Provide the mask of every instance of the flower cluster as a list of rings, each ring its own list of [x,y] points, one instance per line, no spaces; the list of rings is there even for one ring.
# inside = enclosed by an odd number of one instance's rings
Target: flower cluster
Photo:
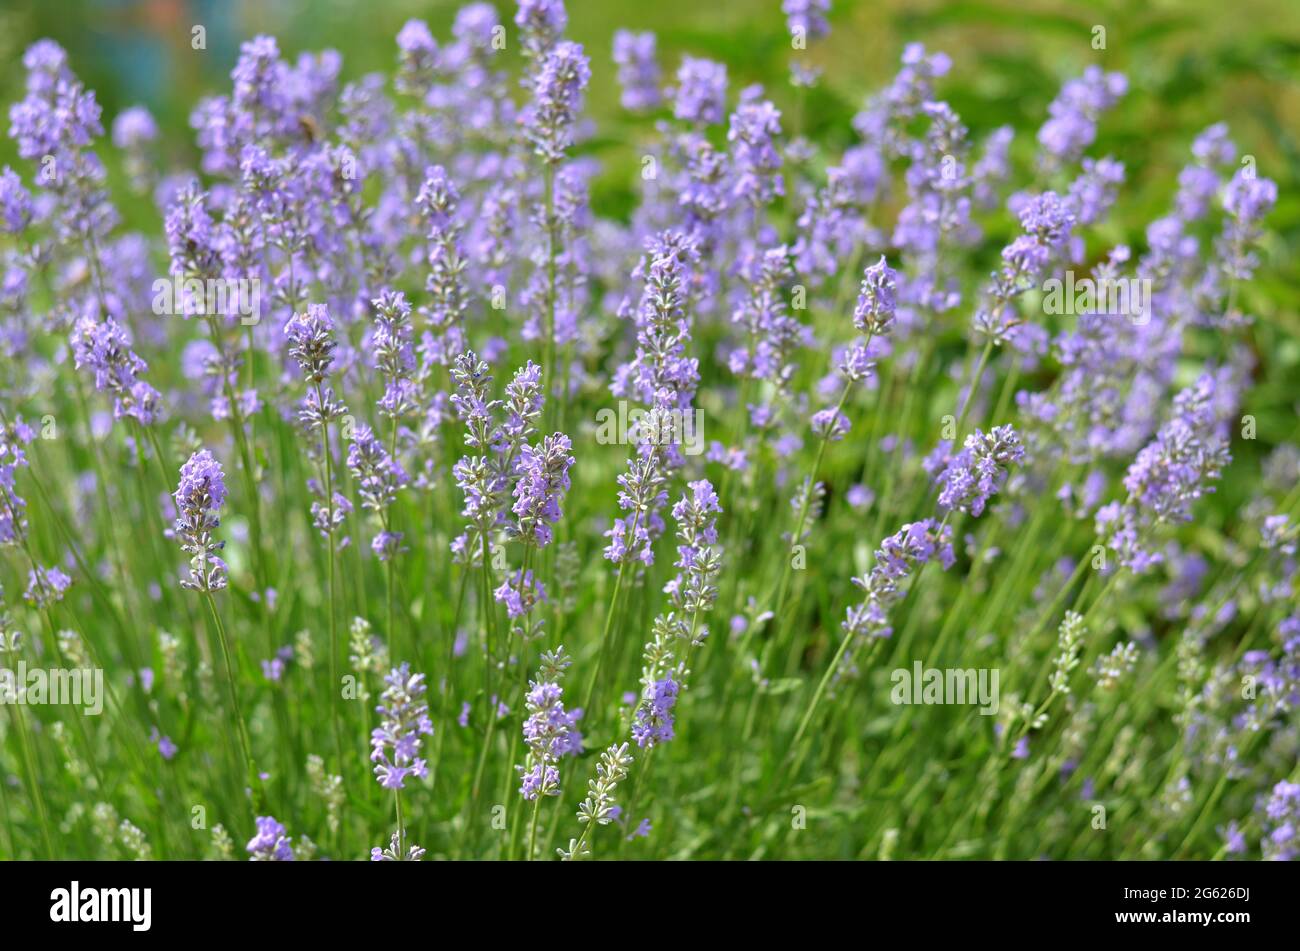
[[[1300,857],[1300,784],[1283,780],[1275,785],[1261,809],[1265,826],[1265,836],[1260,844],[1264,857],[1271,860],[1290,861]]]
[[[788,26],[793,37],[804,41],[825,36],[830,32],[826,17],[830,9],[830,0],[782,0],[782,12],[786,13]]]
[[[571,662],[561,647],[554,652],[544,653],[538,679],[530,682],[525,698],[526,717],[523,724],[523,738],[528,749],[525,764],[515,767],[521,779],[520,794],[526,800],[535,800],[542,796],[556,796],[560,794],[558,762],[563,756],[576,756],[583,751],[583,737],[576,727],[583,714],[582,709],[566,710],[563,701],[563,689],[559,682]]]
[[[27,587],[23,598],[42,610],[62,600],[65,593],[72,584],[72,578],[57,567],[43,567],[38,565],[29,570]]]
[[[293,861],[295,857],[291,838],[287,836],[285,826],[271,816],[258,816],[256,820],[256,835],[247,842],[246,850],[250,855],[250,861]]]
[[[546,163],[556,164],[562,161],[573,140],[575,123],[581,104],[582,93],[591,77],[588,60],[579,44],[561,40],[545,54],[533,87],[533,99],[525,116],[525,132],[537,155]]]
[[[568,454],[572,447],[571,440],[561,432],[543,439],[538,447],[526,445],[522,447],[517,466],[518,475],[513,492],[515,501],[511,509],[516,517],[517,533],[542,549],[551,543],[553,536],[550,526],[558,523],[561,517],[561,503],[570,486],[569,471],[574,462],[574,457]]]
[[[8,425],[0,426],[0,548],[24,543],[27,534],[26,501],[18,492],[16,484],[17,470],[29,465],[24,447],[35,438],[36,433],[19,419]]]
[[[632,730],[632,738],[640,748],[651,748],[663,742],[670,741],[675,738],[673,709],[677,701],[681,685],[670,675],[651,682],[636,712],[636,717]]]
[[[403,852],[399,833],[394,832],[388,846],[383,848],[376,846],[371,849],[371,861],[420,861],[428,850],[413,844],[408,845],[405,852]]]
[[[421,736],[434,733],[427,705],[422,699],[427,688],[424,682],[424,674],[411,674],[409,663],[403,663],[385,676],[386,687],[375,710],[382,715],[382,721],[371,733],[371,761],[375,763],[374,773],[380,785],[387,789],[402,790],[408,777],[424,778],[428,775],[427,763],[420,755]]]
[[[227,497],[223,467],[208,449],[195,452],[181,468],[179,485],[174,495],[176,513],[175,532],[183,551],[190,555],[189,578],[180,580],[183,588],[205,592],[224,589],[227,584],[227,565],[218,554],[226,543],[213,539],[213,532],[220,524],[218,512]]]
[[[149,369],[147,363],[134,352],[126,329],[109,315],[101,321],[87,315],[77,321],[70,339],[76,367],[88,369],[93,375],[96,388],[113,396],[115,419],[133,418],[146,427],[152,425],[161,415],[161,394],[140,377]]]
[[[328,857],[410,862],[434,853],[511,857],[560,832],[554,799],[571,792],[579,823],[561,858],[587,857],[603,835],[634,856],[806,852],[827,838],[774,835],[778,816],[745,805],[745,783],[760,775],[776,801],[807,790],[810,808],[944,785],[902,832],[888,807],[831,818],[838,853],[1117,857],[1139,847],[1300,858],[1294,727],[1300,700],[1299,448],[1282,441],[1296,355],[1265,228],[1290,179],[1263,177],[1274,154],[1216,124],[1186,129],[1185,157],[1156,216],[1144,219],[1151,179],[1124,76],[1093,66],[1062,81],[1046,115],[987,123],[988,82],[955,83],[948,55],[908,43],[894,75],[848,119],[844,70],[822,91],[812,43],[830,32],[831,0],[769,0],[753,63],[662,55],[693,34],[617,31],[599,109],[620,105],[612,130],[586,115],[595,65],[570,37],[564,0],[520,0],[510,13],[473,1],[440,29],[416,19],[401,25],[385,71],[360,74],[335,51],[299,52],[269,36],[242,37],[227,84],[192,109],[190,150],[140,106],[105,117],[58,44],[41,40],[24,53],[25,81],[9,114],[15,166],[0,173],[0,656],[109,668],[131,702],[112,705],[112,737],[139,736],[145,768],[48,711],[16,712],[4,842],[19,859],[89,843],[103,855],[311,860],[317,823]],[[909,665],[919,657],[966,670],[999,658],[1009,687],[996,722],[941,704],[882,706],[878,693],[835,689],[870,662]],[[142,802],[204,786],[246,792],[257,827],[243,854],[221,826],[197,846]],[[1079,839],[1060,803],[1105,800],[1150,833]],[[175,556],[147,543],[161,514],[220,654],[186,644],[194,605],[165,580]],[[349,739],[368,732],[372,785],[343,822]],[[527,806],[490,831],[491,792],[515,784]],[[266,811],[300,804],[294,837]],[[353,685],[360,707],[338,702],[339,667]],[[938,444],[928,428],[956,402]],[[119,216],[108,184],[133,194]],[[382,638],[364,617],[388,607]]]
[[[1150,530],[1158,524],[1191,520],[1191,503],[1213,490],[1213,484],[1231,458],[1216,410],[1216,377],[1207,374],[1175,397],[1172,416],[1160,429],[1153,440],[1139,452],[1123,479],[1129,497],[1123,502],[1113,502],[1099,509],[1096,518],[1098,532],[1105,535],[1120,564],[1140,575],[1164,559],[1161,553],[1151,548]]]
[[[347,458],[348,467],[357,481],[362,506],[379,517],[382,529],[372,542],[372,550],[381,561],[386,561],[400,549],[401,534],[389,530],[389,511],[399,490],[410,482],[410,477],[398,461],[394,458],[369,426],[362,424],[357,427]]]
[[[936,478],[936,483],[940,488],[938,503],[941,509],[963,511],[977,517],[982,514],[989,498],[997,493],[1007,478],[1007,467],[1024,459],[1024,449],[1017,434],[1010,425],[995,427],[987,434],[978,429],[966,438],[963,448]]]
[[[636,112],[654,109],[660,104],[661,98],[659,87],[660,73],[656,57],[656,37],[651,32],[635,33],[625,30],[615,31],[613,39],[613,59],[618,68],[618,79],[621,89],[621,105],[627,110]]]
[[[716,517],[722,510],[719,499],[708,479],[688,483],[687,491],[673,507],[672,513],[677,525],[677,574],[664,587],[670,598],[672,609],[655,617],[651,639],[643,650],[642,691],[633,722],[632,737],[640,748],[649,748],[675,737],[673,708],[690,672],[688,664],[691,653],[705,642],[709,633],[707,624],[701,624],[701,616],[712,611],[717,598],[716,580],[722,565],[722,551],[717,544]]]
[[[852,578],[852,583],[863,591],[862,602],[848,607],[842,627],[847,634],[857,638],[889,638],[893,632],[888,613],[889,609],[900,597],[899,583],[929,561],[938,561],[945,570],[955,563],[951,527],[929,519],[905,525],[895,534],[885,539],[875,554],[876,565],[863,576]]]

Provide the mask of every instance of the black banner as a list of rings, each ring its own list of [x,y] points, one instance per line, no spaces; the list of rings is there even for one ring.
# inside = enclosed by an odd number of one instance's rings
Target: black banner
[[[259,863],[112,863],[58,862],[0,864],[7,933],[102,934],[130,940],[198,935],[209,939],[321,935],[333,941],[379,936],[394,929],[427,928],[431,907],[469,924],[483,912],[524,918],[528,905],[550,905],[556,920],[590,933],[607,919],[616,934],[650,905],[689,903],[692,920],[713,919],[728,929],[765,928],[778,919],[813,934],[832,935],[852,919],[854,930],[879,926],[883,935],[903,929],[922,937],[1041,937],[1044,933],[1078,934],[1138,932],[1149,936],[1197,932],[1228,940],[1258,928],[1275,929],[1294,919],[1294,878],[1280,865],[1236,863],[672,863],[575,863],[542,870],[520,863]],[[655,916],[679,913],[662,906]],[[716,901],[717,913],[703,914]]]

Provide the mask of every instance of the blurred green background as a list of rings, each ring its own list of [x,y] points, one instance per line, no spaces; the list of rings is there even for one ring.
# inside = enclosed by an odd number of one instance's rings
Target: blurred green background
[[[1062,81],[1093,62],[1128,73],[1133,88],[1117,110],[1105,118],[1094,154],[1113,153],[1127,164],[1130,180],[1117,211],[1115,240],[1140,241],[1145,223],[1166,211],[1192,136],[1209,123],[1226,118],[1242,151],[1255,156],[1260,173],[1278,181],[1281,197],[1270,224],[1278,233],[1260,291],[1273,305],[1260,313],[1299,336],[1300,173],[1300,3],[1295,0],[1106,0],[1102,2],[833,0],[832,34],[803,55],[825,69],[825,80],[802,107],[803,129],[830,150],[852,141],[849,120],[867,95],[893,75],[903,43],[917,39],[952,56],[955,66],[940,90],[978,136],[1004,122],[1022,130],[1015,155],[1027,161],[1034,133]],[[0,91],[6,104],[21,96],[21,50],[40,36],[52,37],[68,49],[74,69],[101,97],[107,127],[115,114],[138,101],[153,111],[164,131],[164,169],[196,165],[188,114],[201,95],[229,91],[229,75],[242,41],[259,32],[275,34],[286,57],[329,46],[344,54],[344,80],[372,71],[391,71],[395,55],[394,37],[406,18],[423,17],[440,38],[447,36],[458,2],[389,0],[5,0],[0,17]],[[720,59],[730,67],[733,94],[743,84],[760,81],[792,116],[794,105],[786,77],[792,50],[778,0],[569,0],[569,35],[585,45],[594,61],[588,106],[599,130],[594,149],[607,168],[596,196],[598,213],[621,215],[630,204],[639,148],[619,115],[610,44],[615,28],[650,29],[659,35],[661,63],[669,74],[683,51]],[[190,49],[191,27],[206,26],[207,51]],[[7,138],[0,147],[0,161],[15,163],[13,147]],[[1096,26],[1106,28],[1106,49],[1092,49]],[[515,11],[514,2],[496,4],[507,22]]]

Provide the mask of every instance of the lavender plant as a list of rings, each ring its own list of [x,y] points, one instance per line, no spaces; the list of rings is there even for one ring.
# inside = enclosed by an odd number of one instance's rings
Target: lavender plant
[[[362,75],[336,51],[290,53],[290,38],[245,37],[225,83],[193,105],[184,133],[135,105],[109,117],[54,40],[30,45],[9,113],[13,160],[0,171],[0,769],[0,857],[304,860],[715,858],[1296,858],[1300,802],[1300,595],[1296,324],[1287,285],[1289,176],[1276,151],[1249,121],[1185,127],[1177,110],[1148,135],[1155,80],[1111,68],[1133,53],[1078,45],[1043,95],[1030,78],[1011,124],[987,122],[977,46],[954,59],[909,37],[873,95],[836,58],[858,21],[827,0],[768,0],[753,58],[637,27],[598,37],[558,0],[521,0],[513,10],[469,3],[445,31],[411,19],[390,41],[390,70]],[[16,665],[103,672],[103,710],[20,695],[5,674]],[[190,798],[203,803],[210,832],[193,835]]]

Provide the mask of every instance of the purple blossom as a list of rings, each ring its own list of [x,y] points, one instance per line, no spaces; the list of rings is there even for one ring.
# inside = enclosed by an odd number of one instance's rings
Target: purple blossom
[[[533,98],[524,117],[525,135],[539,157],[548,164],[556,164],[562,161],[573,140],[574,125],[581,107],[582,94],[591,77],[589,63],[580,44],[563,41],[556,44],[545,56],[533,86]]]
[[[18,492],[16,486],[17,469],[29,466],[24,446],[35,438],[34,432],[19,419],[12,425],[0,427],[0,546],[21,545],[27,537],[26,501]]]
[[[546,587],[534,576],[532,570],[511,573],[493,593],[495,600],[506,605],[508,617],[513,619],[529,615],[537,604],[547,601]]]
[[[1049,106],[1050,119],[1039,129],[1038,140],[1044,151],[1043,158],[1047,165],[1055,167],[1076,160],[1095,139],[1097,122],[1102,113],[1109,110],[1127,90],[1127,79],[1123,74],[1116,72],[1107,73],[1097,66],[1089,66],[1081,77],[1070,80],[1064,84],[1058,96]]]
[[[423,696],[426,691],[423,674],[411,674],[409,663],[403,663],[385,676],[386,687],[375,710],[382,715],[381,724],[371,731],[371,761],[375,763],[374,772],[379,784],[385,788],[399,790],[404,788],[407,777],[425,778],[428,772],[426,761],[419,755],[422,736],[432,734],[433,728]]]
[[[576,727],[584,712],[580,709],[566,710],[563,701],[563,689],[559,683],[572,662],[561,646],[553,652],[543,652],[537,680],[531,680],[525,698],[526,717],[521,730],[528,752],[524,764],[515,766],[521,780],[520,795],[527,800],[535,800],[542,796],[557,796],[560,792],[557,764],[563,756],[578,756],[583,751],[583,737]]]
[[[733,146],[733,166],[736,179],[732,191],[736,198],[755,206],[767,205],[776,197],[784,195],[784,183],[779,171],[783,162],[777,150],[777,142],[781,133],[780,118],[781,114],[771,101],[754,99],[742,102],[731,116],[727,139]]]
[[[1260,809],[1264,835],[1261,841],[1261,853],[1266,860],[1293,861],[1300,856],[1300,784],[1282,780],[1275,785]]]
[[[157,139],[158,135],[157,125],[149,111],[142,106],[133,106],[118,115],[112,124],[112,141],[117,148],[125,150],[135,150],[149,145]]]
[[[310,304],[305,312],[294,315],[285,325],[284,332],[290,343],[289,353],[296,360],[308,381],[315,383],[323,381],[329,374],[334,357],[336,343],[333,337],[333,323],[324,304]]]
[[[631,736],[640,748],[650,748],[675,738],[673,710],[680,691],[680,684],[669,676],[653,682],[636,711],[636,716]]]
[[[174,496],[176,513],[175,532],[183,550],[190,555],[190,578],[180,580],[183,588],[206,592],[224,589],[227,583],[227,566],[218,554],[224,547],[224,542],[214,541],[212,533],[221,524],[217,512],[227,498],[223,468],[209,450],[203,449],[193,454],[180,470],[180,481]]]
[[[876,565],[863,576],[853,578],[852,582],[863,591],[863,601],[848,608],[842,627],[846,633],[863,638],[889,638],[893,633],[888,614],[889,608],[900,598],[899,583],[927,562],[937,560],[945,570],[955,563],[951,527],[927,519],[905,525],[894,535],[884,540],[875,554]]]
[[[708,60],[685,55],[676,75],[676,87],[671,91],[674,104],[674,114],[677,119],[704,125],[720,123],[725,115],[727,87],[727,71],[724,65]]]
[[[1175,397],[1172,417],[1159,429],[1154,439],[1140,451],[1125,475],[1124,485],[1129,497],[1122,503],[1115,502],[1103,507],[1096,515],[1097,531],[1108,535],[1108,544],[1117,554],[1120,564],[1140,574],[1162,560],[1161,554],[1149,548],[1151,528],[1159,524],[1191,520],[1191,504],[1213,488],[1209,483],[1218,479],[1231,457],[1215,413],[1216,379],[1208,373]]]
[[[520,0],[514,22],[521,29],[523,48],[526,56],[535,60],[547,53],[559,40],[567,26],[567,13],[562,0]]]
[[[71,342],[76,368],[87,368],[93,374],[96,389],[114,395],[114,419],[133,418],[145,426],[151,426],[161,415],[161,397],[157,390],[139,377],[148,370],[148,364],[135,353],[126,330],[111,315],[99,321],[88,315],[78,320],[72,333]]]
[[[420,341],[421,356],[433,364],[446,367],[465,349],[464,320],[469,301],[465,283],[465,271],[469,263],[463,250],[461,238],[463,228],[460,218],[460,194],[441,165],[427,169],[416,200],[426,223],[427,259],[428,273],[424,282],[429,301],[420,309],[429,330]]]
[[[1011,426],[994,427],[987,435],[978,429],[966,437],[964,447],[949,463],[935,480],[940,489],[938,504],[943,509],[964,511],[976,517],[981,515],[989,498],[997,493],[1005,481],[1008,467],[1023,460],[1024,450],[1019,438]]]
[[[409,476],[398,461],[394,459],[369,426],[363,424],[357,427],[347,458],[348,467],[357,481],[363,507],[378,514],[384,513],[392,505],[398,490],[408,484]]]
[[[897,301],[897,272],[887,264],[883,254],[879,261],[865,269],[854,311],[854,324],[862,332],[872,336],[887,334],[896,313]]]
[[[829,25],[825,16],[830,10],[830,0],[782,0],[782,12],[786,14],[789,31],[798,42],[826,36],[829,32]]]
[[[174,742],[169,736],[162,734],[156,727],[151,730],[150,738],[151,742],[155,743],[159,753],[165,761],[169,761],[174,758],[179,750],[178,746]]]
[[[72,578],[57,567],[46,567],[36,566],[29,570],[27,587],[24,593],[24,598],[41,610],[47,609],[52,605],[61,601],[65,593],[72,584]]]
[[[553,535],[550,526],[557,523],[562,515],[560,506],[570,486],[569,471],[574,462],[574,457],[568,454],[572,447],[569,438],[560,432],[543,439],[539,447],[523,446],[518,464],[518,476],[514,490],[515,501],[512,510],[516,516],[519,534],[539,548],[545,547],[551,542]]]
[[[618,79],[621,89],[621,103],[624,109],[634,112],[646,111],[658,107],[661,100],[659,87],[660,73],[656,57],[656,38],[653,32],[634,33],[626,30],[617,30],[613,39],[613,59],[618,68]]]
[[[5,166],[0,175],[0,226],[6,234],[19,235],[32,220],[33,210],[31,195],[24,187],[20,178],[9,166]]]
[[[293,861],[295,857],[293,852],[291,838],[287,836],[285,827],[273,817],[267,816],[256,817],[256,834],[247,844],[246,849],[250,855],[250,861]]]

